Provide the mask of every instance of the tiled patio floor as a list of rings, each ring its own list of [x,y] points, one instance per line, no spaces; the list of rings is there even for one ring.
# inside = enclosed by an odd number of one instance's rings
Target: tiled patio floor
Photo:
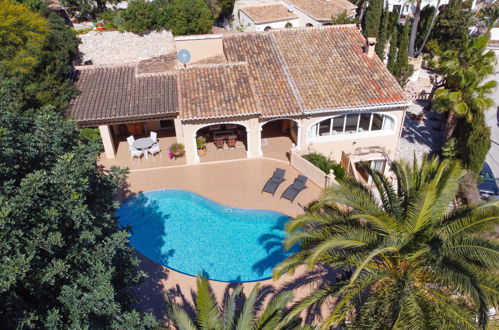
[[[206,143],[206,155],[200,157],[200,162],[204,163],[216,161],[232,160],[239,159],[245,159],[247,156],[246,148],[245,144],[241,141],[236,141],[236,148],[229,148],[226,143],[223,149],[217,149],[213,143]]]
[[[300,193],[294,203],[279,198],[286,187],[290,184],[299,173],[287,163],[283,161],[263,159],[242,160],[158,169],[142,170],[130,173],[128,191],[132,193],[164,188],[175,188],[184,189],[195,192],[219,203],[234,207],[266,209],[281,212],[290,216],[294,216],[303,213],[303,208],[321,195],[322,190],[311,182],[307,184],[308,188]],[[195,278],[170,270],[155,263],[140,255],[142,262],[141,266],[149,275],[149,279],[139,288],[140,303],[138,307],[142,310],[152,312],[160,318],[165,318],[164,293],[180,302],[191,303],[195,289]],[[311,272],[300,269],[294,276],[286,276],[275,282],[271,280],[262,281],[261,286],[270,292],[277,292],[283,289],[295,289],[295,297],[301,297],[318,283],[318,279],[327,276],[331,278],[331,270],[315,270]],[[260,192],[262,188],[277,166],[286,170],[285,181],[279,188],[275,196]],[[221,282],[212,282],[212,286],[218,300],[221,300],[229,284]],[[256,283],[244,283],[245,293],[249,292]]]
[[[177,141],[176,137],[162,132],[158,132],[158,138],[161,151],[159,155],[157,153],[154,158],[150,154],[147,159],[143,156],[140,160],[137,158],[131,159],[126,138],[116,138],[116,157],[113,159],[107,159],[103,153],[101,156],[100,163],[106,167],[116,166],[123,167],[127,167],[131,170],[144,169],[158,167],[181,165],[185,164],[185,156],[177,159],[170,159],[168,156],[168,151],[170,146]],[[146,136],[135,136],[136,139]]]

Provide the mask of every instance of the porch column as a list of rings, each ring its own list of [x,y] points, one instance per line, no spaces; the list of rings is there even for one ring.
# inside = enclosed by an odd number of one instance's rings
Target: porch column
[[[106,156],[107,159],[114,159],[115,157],[115,153],[116,153],[114,144],[111,130],[109,125],[99,125],[99,129],[101,138]]]
[[[261,144],[262,139],[263,125],[262,123],[259,128],[259,132],[258,149],[258,156],[261,157],[263,156],[262,143]]]
[[[196,135],[196,131],[194,131],[189,139],[185,139],[184,143],[185,149],[185,153],[186,161],[187,165],[195,164],[200,162],[200,160],[197,151]]]
[[[301,150],[302,133],[301,131],[302,125],[301,121],[297,121],[299,122],[295,122],[297,126],[297,135],[296,148],[297,150]]]
[[[183,128],[180,118],[176,117],[175,119],[174,117],[174,125],[177,142],[178,143],[184,143],[184,139]]]
[[[247,135],[247,158],[260,157],[260,142],[261,136],[260,127],[259,123],[258,118],[251,118],[249,121],[249,128],[246,129]]]

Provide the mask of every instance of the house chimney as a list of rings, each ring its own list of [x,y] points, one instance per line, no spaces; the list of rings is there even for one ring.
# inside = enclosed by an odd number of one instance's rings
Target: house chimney
[[[372,58],[375,54],[376,38],[372,37],[368,37],[367,39],[366,37],[366,43],[364,51],[369,58]]]

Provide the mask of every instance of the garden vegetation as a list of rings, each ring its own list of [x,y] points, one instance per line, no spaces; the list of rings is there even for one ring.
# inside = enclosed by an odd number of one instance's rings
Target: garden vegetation
[[[154,317],[137,312],[133,307],[136,298],[131,289],[143,281],[144,275],[138,268],[138,260],[128,242],[129,232],[118,227],[115,212],[118,205],[115,197],[126,176],[126,172],[118,169],[106,170],[96,163],[101,147],[100,143],[88,130],[83,134],[73,121],[63,119],[63,114],[76,91],[67,75],[71,72],[71,61],[77,50],[78,40],[62,19],[46,9],[43,3],[30,2],[31,8],[38,8],[36,12],[24,5],[7,0],[0,0],[0,260],[0,317],[3,329],[65,329],[100,328],[119,329],[128,328],[139,329],[152,328],[158,325]]]

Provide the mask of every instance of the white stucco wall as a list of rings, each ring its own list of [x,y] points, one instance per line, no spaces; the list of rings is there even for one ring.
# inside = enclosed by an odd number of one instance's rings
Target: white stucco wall
[[[258,32],[265,31],[266,26],[272,29],[280,29],[285,28],[288,23],[292,24],[292,27],[300,27],[300,21],[298,18],[286,20],[281,21],[277,22],[255,23],[250,17],[240,10],[239,13],[239,20],[245,32]]]
[[[393,159],[397,148],[405,115],[405,109],[399,109],[395,110],[390,110],[370,111],[373,112],[387,114],[391,116],[395,121],[393,130],[389,132],[382,131],[380,132],[372,132],[349,134],[333,135],[326,138],[314,139],[310,139],[309,132],[312,126],[321,121],[335,116],[354,112],[342,112],[325,114],[312,116],[302,120],[302,131],[301,129],[302,138],[301,151],[319,152],[339,162],[341,159],[341,152],[344,151],[346,153],[354,152],[356,148],[365,148],[377,146],[385,148],[389,157]]]
[[[414,13],[416,8],[415,4],[411,4],[409,3],[405,0],[387,0],[389,12],[393,10],[393,6],[398,5],[400,5],[403,9],[402,14]],[[445,5],[449,3],[449,0],[422,0],[421,7],[423,9],[426,5],[430,4],[435,7],[436,7],[438,3],[439,6]]]

